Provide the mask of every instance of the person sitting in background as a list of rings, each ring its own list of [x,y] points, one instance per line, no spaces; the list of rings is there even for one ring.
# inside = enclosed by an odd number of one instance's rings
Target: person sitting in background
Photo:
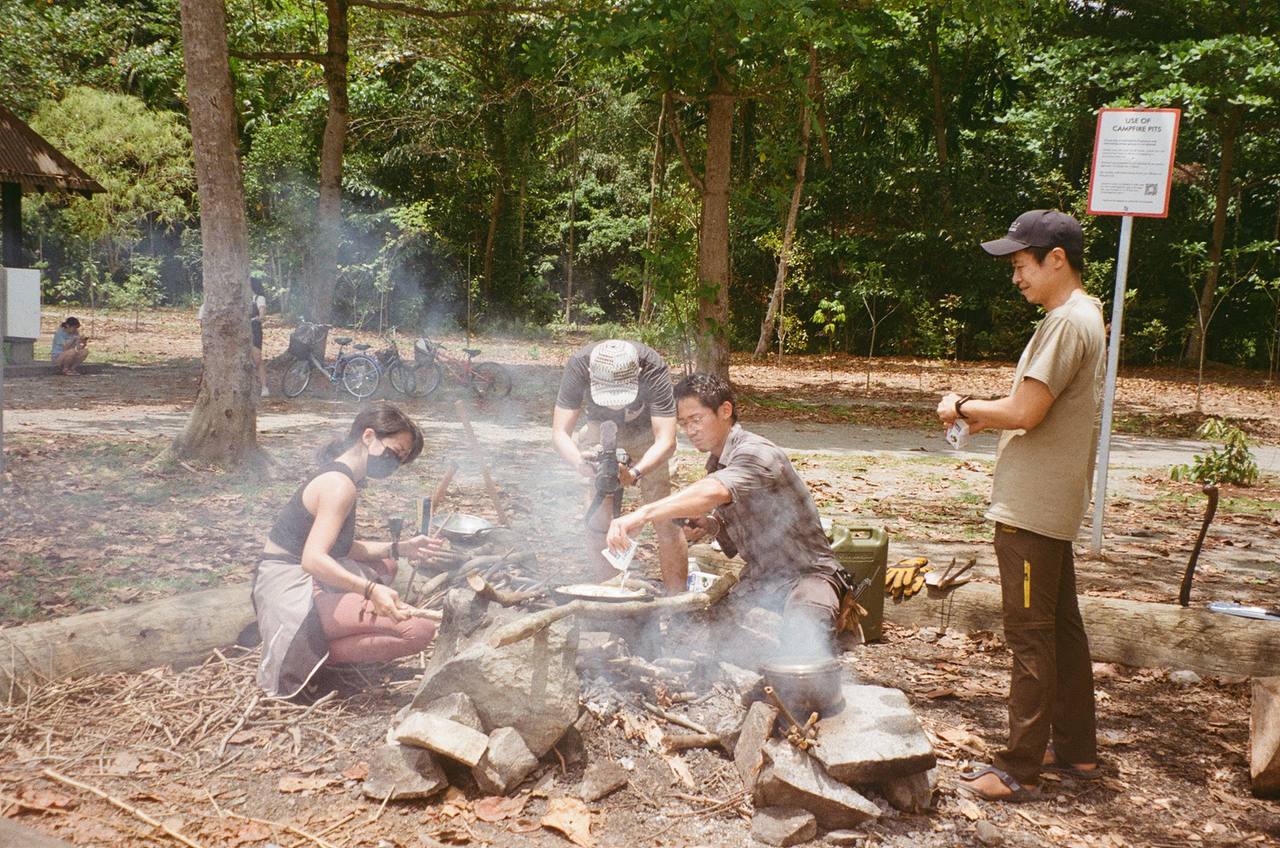
[[[86,338],[81,337],[79,333],[80,323],[76,317],[68,317],[54,333],[51,351],[51,361],[63,375],[76,375],[80,373],[76,368],[85,361],[88,355]]]
[[[274,522],[255,571],[251,595],[264,648],[256,681],[272,697],[289,698],[298,695],[325,662],[346,663],[385,662],[422,651],[435,636],[435,622],[411,616],[412,610],[387,583],[394,577],[399,554],[426,559],[445,543],[420,534],[401,543],[359,541],[354,538],[357,494],[368,478],[384,478],[419,455],[423,446],[422,432],[402,411],[389,403],[379,403],[357,415],[345,437],[335,440],[321,452],[322,464],[300,485]]]

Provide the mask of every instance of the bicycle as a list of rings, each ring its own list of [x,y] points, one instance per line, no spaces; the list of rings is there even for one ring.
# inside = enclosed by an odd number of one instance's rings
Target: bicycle
[[[313,368],[327,376],[331,386],[340,382],[345,390],[358,400],[368,398],[377,391],[381,377],[381,370],[375,358],[365,352],[372,346],[365,344],[354,344],[355,353],[347,353],[345,349],[353,340],[347,336],[333,339],[339,346],[337,358],[330,366],[323,361],[323,346],[319,358],[316,353],[317,344],[322,345],[329,326],[304,322],[290,336],[289,352],[296,359],[286,370],[282,379],[282,393],[289,398],[297,397],[305,391],[310,381]]]
[[[482,352],[477,349],[463,349],[466,359],[447,354],[442,345],[423,336],[414,344],[415,366],[413,372],[415,378],[414,395],[420,397],[427,397],[438,388],[447,372],[459,384],[472,390],[481,398],[509,396],[512,386],[512,378],[509,371],[502,365],[491,362],[474,362],[474,357]]]
[[[396,343],[392,340],[388,340],[389,346],[375,353],[374,358],[379,366],[380,373],[385,374],[394,390],[405,396],[414,396],[416,388],[416,378],[414,368],[401,357]]]

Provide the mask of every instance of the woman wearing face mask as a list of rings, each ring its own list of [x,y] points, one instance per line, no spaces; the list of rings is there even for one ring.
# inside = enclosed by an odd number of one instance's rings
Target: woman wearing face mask
[[[367,478],[383,478],[416,458],[424,445],[421,430],[402,412],[392,404],[380,403],[357,415],[347,435],[330,444],[321,455],[325,460],[295,492],[274,523],[255,572],[252,596],[264,647],[257,682],[273,697],[294,697],[326,661],[337,663],[384,662],[421,651],[435,635],[435,622],[408,617],[409,610],[389,583],[400,553],[412,558],[428,558],[442,547],[443,541],[420,535],[399,543],[357,541],[354,537],[357,494]]]

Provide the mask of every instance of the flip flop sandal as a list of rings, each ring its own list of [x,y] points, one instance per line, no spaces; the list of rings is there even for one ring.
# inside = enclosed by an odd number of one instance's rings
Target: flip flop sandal
[[[1023,785],[1005,771],[994,766],[986,766],[976,771],[962,774],[957,789],[961,792],[987,801],[998,802],[1023,803],[1041,800],[1042,796],[1036,788]],[[988,774],[994,774],[1006,788],[1010,790],[1010,795],[990,795],[968,784]]]

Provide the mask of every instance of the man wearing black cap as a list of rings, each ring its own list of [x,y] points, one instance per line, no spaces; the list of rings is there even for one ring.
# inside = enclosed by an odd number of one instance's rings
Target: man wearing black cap
[[[1089,504],[1104,376],[1105,342],[1101,303],[1082,288],[1083,236],[1077,219],[1056,210],[1033,210],[1016,218],[1005,237],[981,244],[987,254],[1010,259],[1013,281],[1026,299],[1047,312],[1020,357],[1010,395],[993,401],[950,393],[942,398],[936,410],[945,426],[964,419],[970,431],[1001,429],[988,518],[995,520],[995,550],[1000,572],[1005,637],[1014,658],[1009,704],[1009,745],[996,754],[994,765],[966,774],[959,788],[988,800],[1024,801],[1037,797],[1036,786],[1042,769],[1051,768],[1082,780],[1097,777],[1094,691],[1089,646],[1077,603],[1072,544]]]

